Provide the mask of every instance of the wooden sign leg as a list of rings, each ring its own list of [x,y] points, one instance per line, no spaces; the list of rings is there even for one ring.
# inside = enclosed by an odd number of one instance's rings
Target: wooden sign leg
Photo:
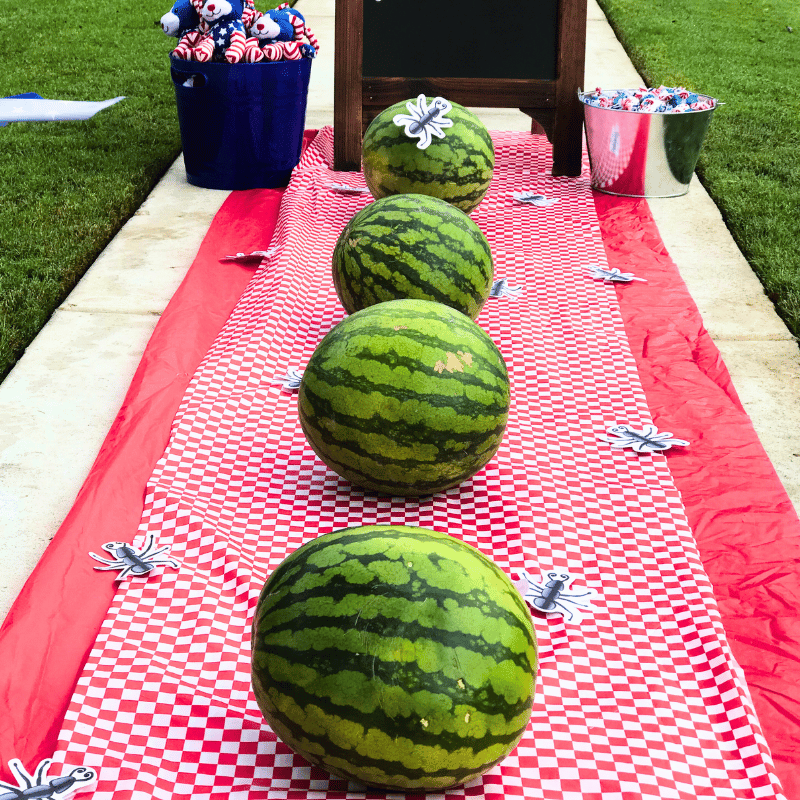
[[[581,173],[582,159],[583,110],[577,95],[584,79],[587,14],[587,0],[573,0],[560,3],[558,57],[558,75],[556,83],[556,107],[553,134],[553,165],[552,174],[556,176],[576,176]]]
[[[576,96],[571,103],[569,98],[565,98],[563,102],[556,110],[552,140],[553,148],[553,160],[552,175],[557,176],[580,176],[582,168],[583,111],[581,105]]]
[[[363,15],[363,0],[349,0],[349,2],[337,2],[335,14],[334,105],[334,170],[357,171],[361,168],[362,121],[362,75],[363,43],[362,23]]]

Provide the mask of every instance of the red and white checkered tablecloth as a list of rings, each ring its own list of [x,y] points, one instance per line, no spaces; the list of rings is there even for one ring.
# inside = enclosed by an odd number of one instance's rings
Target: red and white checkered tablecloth
[[[332,172],[332,131],[324,128],[305,153],[283,201],[273,253],[265,259],[194,377],[173,424],[171,439],[149,483],[137,544],[151,531],[182,565],[122,583],[73,695],[51,769],[83,765],[100,771],[94,798],[322,798],[383,797],[310,766],[276,738],[258,711],[249,683],[249,626],[265,578],[288,553],[318,534],[358,524],[401,523],[444,530],[480,548],[508,572],[568,571],[577,576],[574,588],[595,588],[594,610],[577,625],[557,616],[534,615],[541,656],[531,726],[515,752],[481,779],[432,797],[604,800],[783,797],[742,676],[729,651],[715,601],[669,470],[669,454],[642,455],[614,449],[597,437],[618,420],[637,426],[651,422],[612,286],[589,276],[588,266],[607,264],[586,172],[578,179],[550,177],[550,148],[542,138],[518,133],[495,133],[497,165],[490,193],[472,216],[488,236],[499,278],[521,291],[489,300],[478,320],[504,353],[512,380],[512,406],[507,433],[497,456],[472,481],[428,499],[383,498],[361,492],[326,469],[306,443],[296,414],[296,396],[276,383],[290,367],[302,367],[323,335],[345,315],[331,285],[330,256],[339,231],[370,196],[336,193],[330,184],[364,185],[360,174]],[[518,203],[514,192],[532,190],[558,202],[545,207]]]

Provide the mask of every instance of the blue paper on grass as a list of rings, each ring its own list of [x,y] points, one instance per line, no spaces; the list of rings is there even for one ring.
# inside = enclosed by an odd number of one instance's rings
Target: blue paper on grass
[[[35,122],[77,120],[86,120],[105,108],[126,98],[120,97],[102,101],[74,101],[45,99],[34,93],[26,93],[18,95],[0,99],[0,126],[4,126],[11,122]]]

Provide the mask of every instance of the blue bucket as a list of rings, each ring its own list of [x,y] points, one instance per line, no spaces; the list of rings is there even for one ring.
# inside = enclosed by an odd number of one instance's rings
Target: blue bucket
[[[205,188],[232,190],[286,186],[300,158],[304,129],[311,59],[307,58],[291,61],[228,64],[215,62],[202,63],[183,60],[170,56],[171,74],[174,85],[187,179],[189,183]]]

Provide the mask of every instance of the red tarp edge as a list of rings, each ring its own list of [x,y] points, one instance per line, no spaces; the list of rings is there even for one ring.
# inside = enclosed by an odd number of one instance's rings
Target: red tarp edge
[[[681,496],[707,573],[714,589],[730,646],[745,675],[786,796],[800,799],[800,521],[740,401],[719,352],[705,328],[693,299],[665,248],[646,201],[595,194],[595,204],[610,265],[648,280],[615,285],[630,345],[656,426],[692,443],[689,447],[674,448],[668,455],[669,467]]]
[[[800,562],[800,522],[739,401],[727,371],[673,262],[669,258],[645,201],[594,194],[609,265],[647,278],[647,283],[618,284],[616,289],[632,350],[656,425],[692,442],[690,447],[671,450],[669,463],[716,594],[732,650],[744,671],[787,798],[800,798]],[[283,189],[232,192],[218,212],[186,277],[163,314],[146,349],[120,411],[73,506],[0,628],[0,704],[4,711],[0,735],[0,764],[18,756],[29,768],[52,754],[69,698],[114,594],[108,573],[95,571],[87,553],[112,539],[131,541],[138,529],[146,483],[165,448],[175,412],[196,369],[248,283],[253,269],[218,260],[224,254],[266,249],[275,227]]]

